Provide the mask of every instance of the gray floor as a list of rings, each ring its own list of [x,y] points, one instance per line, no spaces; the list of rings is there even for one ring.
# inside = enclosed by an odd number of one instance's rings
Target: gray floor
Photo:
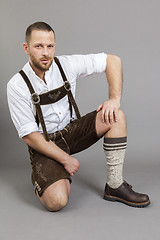
[[[0,239],[9,240],[47,239],[45,240],[80,239],[124,239],[137,240],[141,239],[148,240],[158,240],[160,232],[159,224],[160,208],[159,197],[160,197],[158,180],[160,163],[154,164],[150,161],[151,156],[145,157],[141,157],[137,160],[132,159],[130,150],[126,157],[128,160],[125,165],[124,174],[125,179],[134,186],[135,190],[149,193],[152,204],[148,208],[141,209],[129,207],[120,203],[109,202],[102,199],[105,180],[105,163],[103,153],[98,150],[101,143],[99,143],[94,147],[76,156],[80,160],[81,166],[80,170],[73,180],[69,204],[62,211],[54,213],[47,212],[39,202],[34,193],[33,188],[30,182],[30,164],[26,161],[24,166],[20,165],[15,167],[7,167],[3,166],[0,171],[0,201],[1,205],[0,222]]]
[[[159,42],[160,36],[160,16],[159,12],[160,6],[160,0],[145,1],[136,0],[132,1],[86,0],[77,1],[73,0],[62,1],[58,0],[35,1],[15,0],[1,0],[0,14],[1,36],[1,59],[0,69],[1,75],[0,102],[0,149],[1,154],[0,167],[0,240],[75,240],[83,239],[102,240],[106,239],[119,240],[153,240],[160,239],[160,228],[159,224],[160,212],[159,171],[160,167],[159,154],[160,145],[159,136],[159,125],[160,113],[159,109],[160,97],[159,91],[160,87],[159,78],[160,74],[159,59],[160,46]],[[80,162],[81,167],[78,173],[73,179],[72,188],[69,204],[61,212],[51,213],[46,211],[37,199],[30,181],[31,170],[24,144],[19,141],[9,115],[6,94],[6,85],[9,79],[25,64],[28,59],[23,51],[22,44],[24,40],[24,32],[29,25],[36,21],[44,21],[50,24],[56,31],[56,55],[71,54],[83,54],[104,52],[117,55],[121,57],[123,64],[124,85],[122,102],[121,106],[127,116],[129,145],[127,151],[124,172],[124,177],[136,190],[148,193],[151,199],[151,205],[143,209],[132,208],[119,203],[106,202],[102,199],[106,176],[106,165],[101,143],[77,156]],[[81,113],[86,113],[94,109],[106,99],[108,90],[104,76],[96,76],[77,82],[77,98]],[[99,91],[95,97],[95,88]]]

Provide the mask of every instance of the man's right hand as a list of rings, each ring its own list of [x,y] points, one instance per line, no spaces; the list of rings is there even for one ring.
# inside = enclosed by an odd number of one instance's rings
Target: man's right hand
[[[79,164],[78,160],[73,157],[69,155],[68,155],[65,160],[64,167],[68,173],[72,176],[77,172],[78,172],[79,168],[80,168],[80,164]]]
[[[54,159],[63,165],[67,172],[72,176],[79,170],[80,166],[80,165],[77,159],[74,158],[68,154],[58,147],[55,143],[51,141],[47,142],[44,138],[43,135],[38,132],[34,132],[30,134],[23,137],[23,140],[30,146],[34,149],[43,154],[49,157]]]

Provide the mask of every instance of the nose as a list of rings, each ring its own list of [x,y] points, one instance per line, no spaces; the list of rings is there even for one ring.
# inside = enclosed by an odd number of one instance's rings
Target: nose
[[[47,47],[43,47],[43,53],[42,51],[43,56],[48,56],[49,55],[48,48]]]

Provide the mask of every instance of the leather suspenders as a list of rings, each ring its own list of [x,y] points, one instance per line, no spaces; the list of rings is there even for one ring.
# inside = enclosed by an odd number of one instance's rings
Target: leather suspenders
[[[43,131],[46,141],[49,141],[49,136],[47,132],[46,127],[43,116],[40,104],[40,98],[38,94],[36,93],[35,92],[27,76],[22,69],[19,73],[20,73],[27,85],[29,89],[31,94],[32,100],[36,108],[36,113],[38,116],[38,118],[41,124]]]
[[[61,65],[58,59],[58,58],[55,57],[54,59],[59,69],[63,79],[64,83],[64,85],[60,87],[45,93],[39,95],[36,93],[35,92],[31,83],[29,79],[22,69],[20,72],[19,72],[23,78],[27,85],[30,91],[33,103],[35,105],[36,111],[36,121],[41,123],[42,128],[46,141],[49,141],[49,135],[47,132],[46,126],[44,120],[44,119],[40,105],[44,105],[54,103],[58,101],[64,97],[64,96],[68,95],[69,104],[71,116],[72,119],[72,105],[74,109],[76,116],[79,120],[80,116],[81,118],[80,113],[78,107],[72,94],[71,89],[70,83],[68,81]]]
[[[74,109],[77,117],[78,119],[81,118],[79,110],[74,98],[71,91],[71,87],[69,82],[68,81],[61,65],[57,57],[54,58],[54,59],[59,69],[62,76],[63,80],[65,84],[68,84],[68,89],[65,90],[67,90],[68,98],[70,106],[70,110],[72,111],[72,107],[71,107],[72,105]],[[72,117],[72,113],[71,111],[71,115]]]

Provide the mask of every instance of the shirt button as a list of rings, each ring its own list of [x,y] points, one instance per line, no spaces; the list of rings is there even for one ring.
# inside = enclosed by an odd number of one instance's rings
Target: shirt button
[[[61,112],[59,112],[59,115],[61,115]]]

